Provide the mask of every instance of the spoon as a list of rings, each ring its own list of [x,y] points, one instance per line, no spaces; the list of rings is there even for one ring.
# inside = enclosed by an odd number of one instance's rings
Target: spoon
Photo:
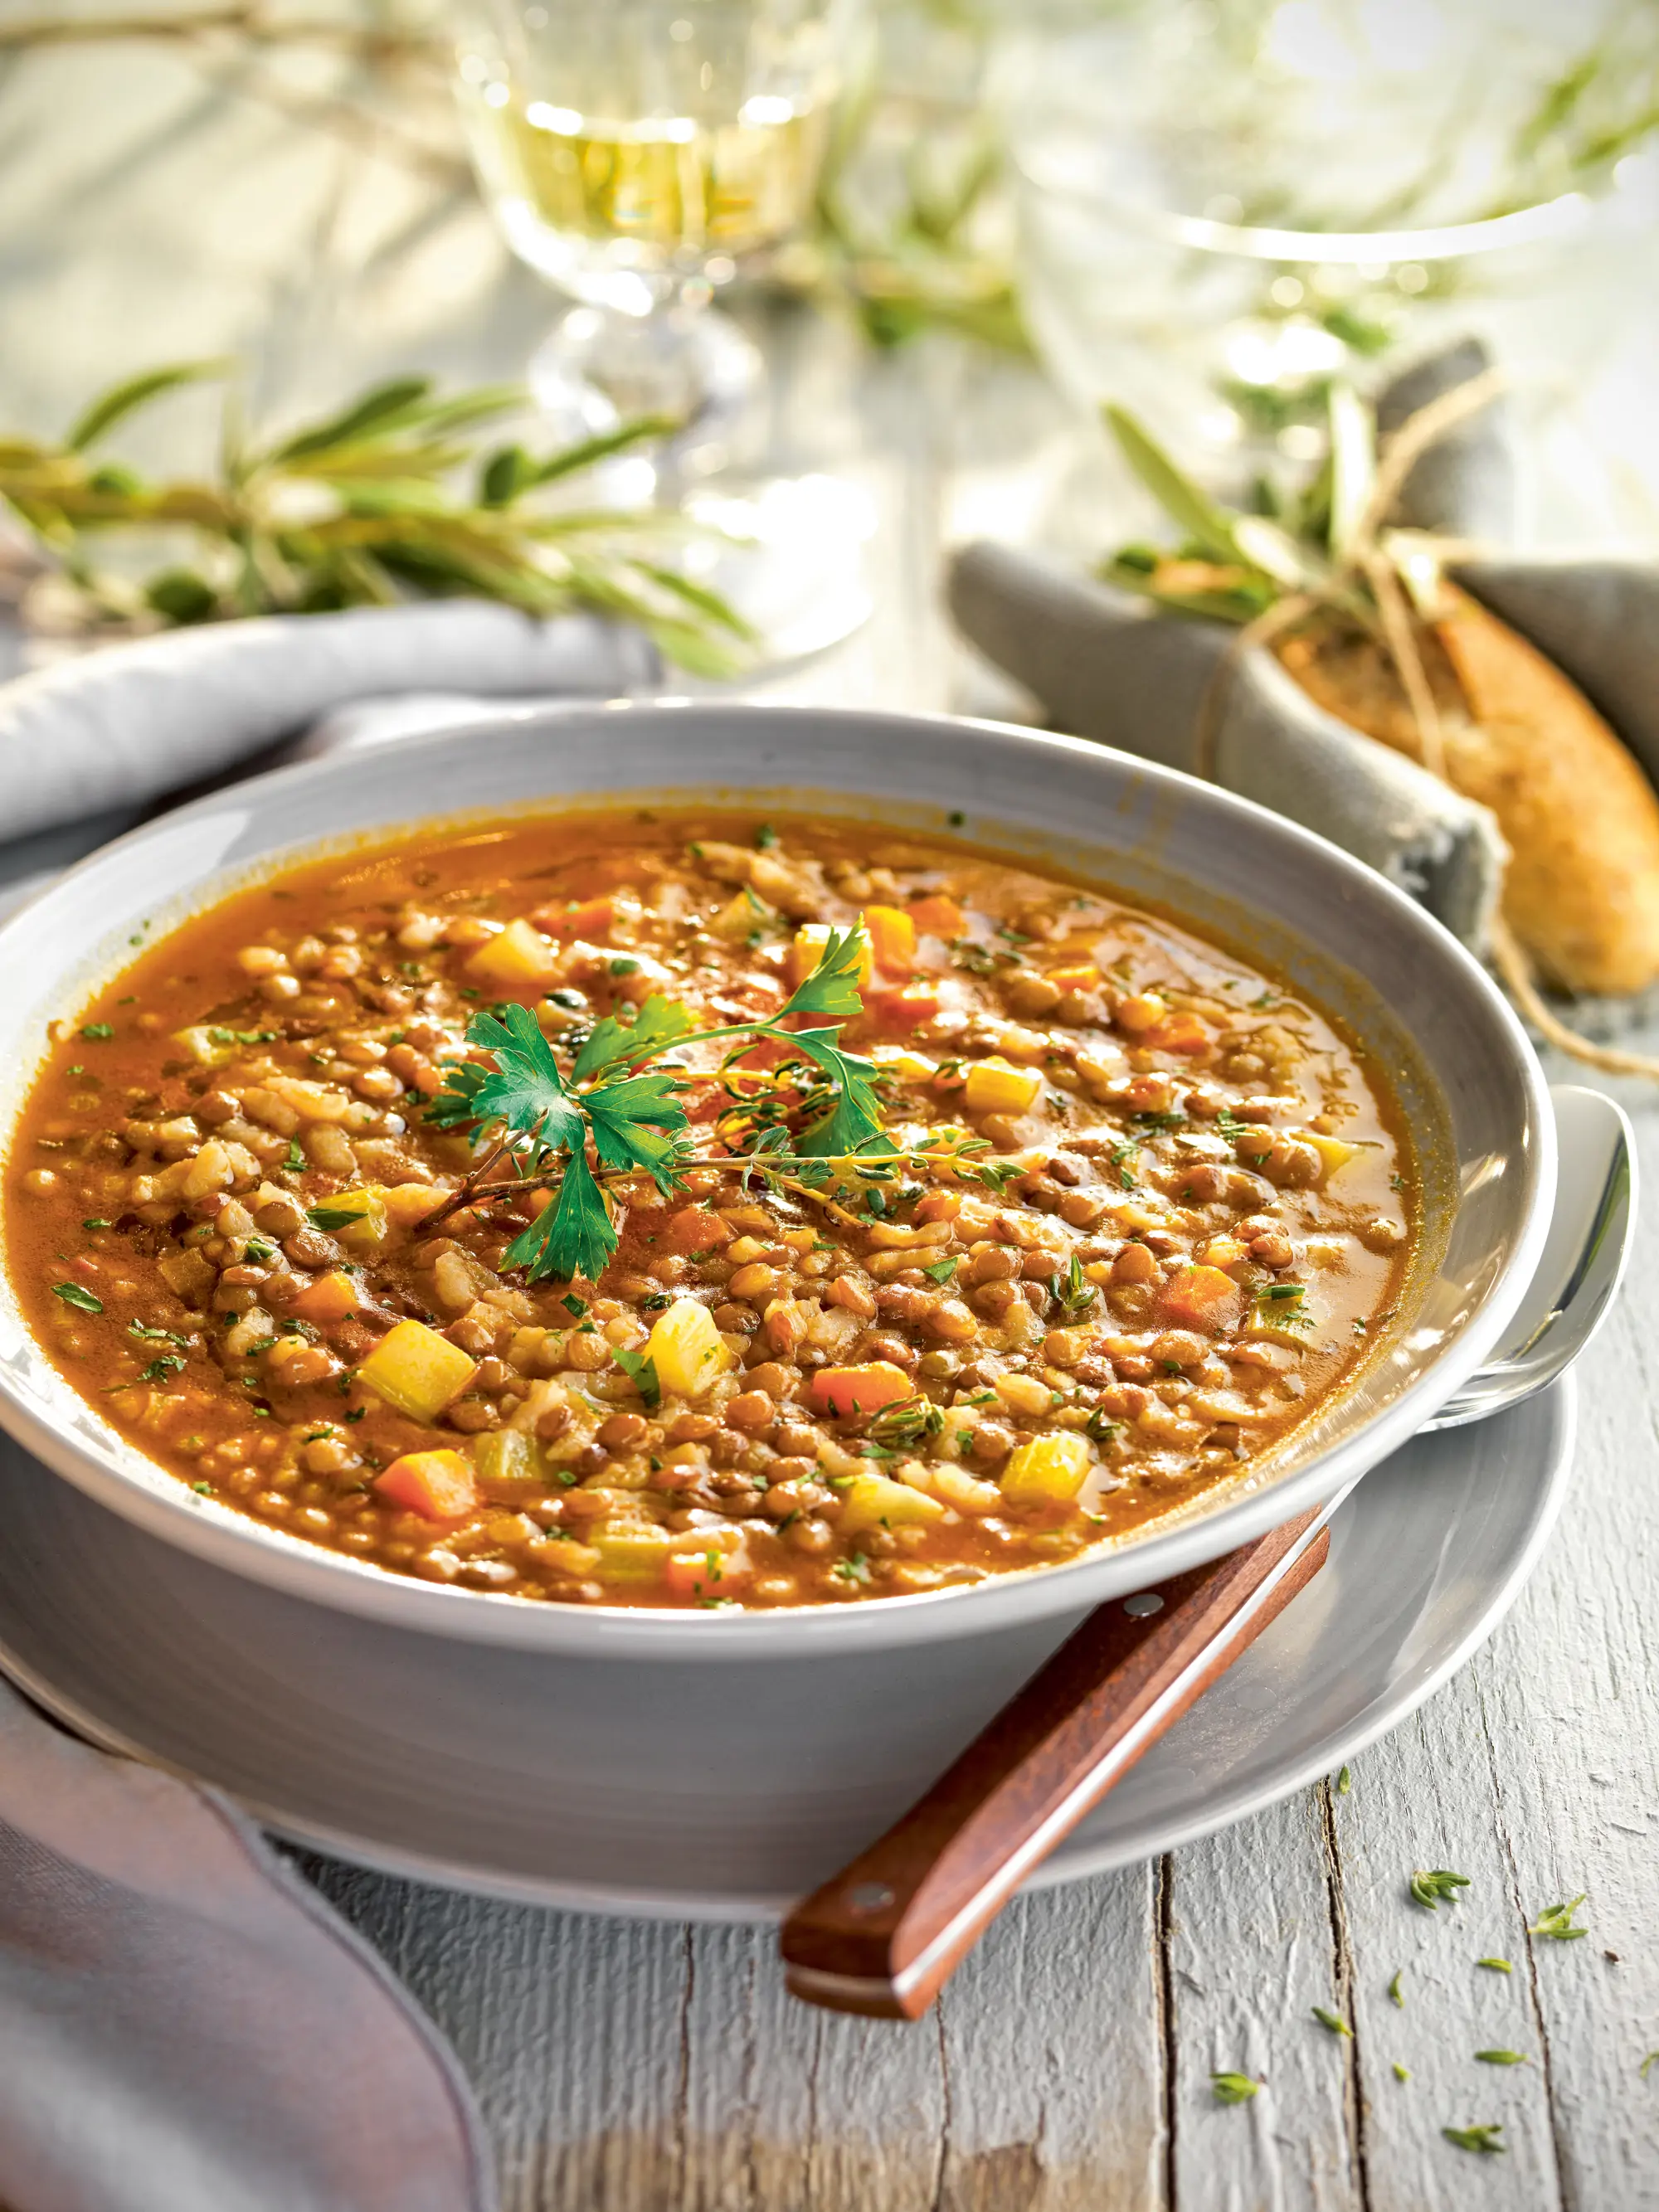
[[[919,2018],[1020,1883],[1306,1584],[1326,1560],[1330,1522],[1355,1485],[1351,1481],[1324,1505],[1208,1565],[1097,1609],[891,1828],[791,1911],[780,1931],[787,1985],[793,1995],[830,2009],[892,2018]],[[1496,1355],[1424,1427],[1451,1428],[1512,1406],[1553,1383],[1584,1348],[1611,1307],[1629,1250],[1635,1211],[1635,1171],[1631,1128],[1622,1111],[1601,1093],[1562,1085],[1552,1092],[1560,1140],[1559,1192],[1543,1255]]]

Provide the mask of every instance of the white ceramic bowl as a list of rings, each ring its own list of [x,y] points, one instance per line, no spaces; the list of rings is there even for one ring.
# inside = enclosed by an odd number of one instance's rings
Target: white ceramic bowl
[[[817,811],[966,838],[1058,864],[1134,897],[1160,902],[1291,979],[1344,1018],[1396,1091],[1415,1135],[1425,1197],[1425,1243],[1399,1316],[1362,1376],[1264,1466],[1162,1529],[1067,1565],[904,1599],[757,1614],[545,1606],[401,1578],[295,1539],[193,1493],[117,1434],[56,1372],[28,1336],[10,1283],[0,1277],[0,1424],[69,1480],[167,1541],[291,1593],[414,1628],[586,1656],[729,1659],[890,1647],[1070,1615],[1216,1557],[1333,1493],[1413,1435],[1484,1361],[1523,1292],[1542,1249],[1556,1183],[1553,1124],[1539,1069],[1518,1024],[1477,963],[1411,900],[1332,847],[1262,810],[1195,781],[1074,739],[979,722],[831,710],[655,701],[507,711],[458,730],[283,770],[214,793],[121,839],[76,867],[0,931],[0,1128],[9,1128],[45,1051],[48,1021],[69,1015],[125,960],[140,921],[155,936],[246,880],[329,845],[343,848],[426,820],[639,799]]]

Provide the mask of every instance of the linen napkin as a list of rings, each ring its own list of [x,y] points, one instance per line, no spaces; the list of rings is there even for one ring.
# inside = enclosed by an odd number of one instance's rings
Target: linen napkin
[[[214,624],[119,643],[22,675],[0,688],[0,838],[9,839],[149,801],[243,763],[347,702],[384,693],[456,693],[479,696],[620,695],[657,686],[663,671],[656,650],[639,631],[582,614],[541,623],[511,609],[483,602],[456,600]]]
[[[225,1797],[71,1738],[0,1680],[0,2204],[8,2212],[489,2212],[496,2198],[489,2155],[472,2095],[448,2046],[374,1953]],[[128,825],[162,794],[230,769],[266,766],[280,740],[292,757],[391,738],[477,712],[486,696],[620,695],[659,680],[658,656],[640,634],[582,616],[538,625],[498,606],[461,603],[240,623],[118,646],[0,685],[0,912],[38,880]]]
[[[450,2050],[374,1953],[220,1794],[97,1750],[60,1730],[0,1680],[0,2201],[12,2212],[488,2212],[496,2201],[489,2156],[471,2092]]]
[[[1405,758],[1355,732],[1310,701],[1268,652],[1257,647],[1238,659],[1215,713],[1207,763],[1217,782],[1328,837],[1407,890],[1466,943],[1482,948],[1500,887],[1506,850],[1492,817]],[[1210,688],[1235,634],[1220,624],[1161,617],[1139,599],[1027,550],[978,542],[957,553],[946,578],[949,610],[966,639],[1039,698],[1052,725],[1189,772],[1200,769],[1202,723],[1215,707]],[[1398,520],[1461,538],[1501,543],[1513,532],[1516,484],[1503,401],[1461,422],[1422,456],[1407,476],[1395,513]],[[1515,562],[1459,568],[1460,579],[1545,647],[1539,623],[1572,643],[1586,572]],[[1464,339],[1402,372],[1378,395],[1378,425],[1386,434],[1437,396],[1480,374],[1491,363],[1480,343]],[[1658,723],[1659,643],[1651,599],[1643,672],[1631,677],[1650,726]],[[1607,589],[1597,641],[1619,643],[1625,665],[1638,648],[1619,628],[1619,594]],[[1595,657],[1582,647],[1557,655],[1570,674]],[[1613,722],[1634,743],[1622,713]]]

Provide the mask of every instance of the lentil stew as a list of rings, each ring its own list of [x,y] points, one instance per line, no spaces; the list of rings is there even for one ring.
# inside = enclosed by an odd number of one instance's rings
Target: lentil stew
[[[1336,1024],[1291,989],[1170,919],[1005,855],[854,822],[630,809],[439,830],[293,867],[240,891],[150,946],[59,1033],[21,1119],[4,1176],[9,1266],[34,1334],[62,1373],[131,1443],[201,1494],[381,1569],[532,1601],[679,1607],[866,1602],[1077,1559],[1250,1474],[1365,1364],[1399,1298],[1417,1215],[1411,1152],[1381,1079]]]

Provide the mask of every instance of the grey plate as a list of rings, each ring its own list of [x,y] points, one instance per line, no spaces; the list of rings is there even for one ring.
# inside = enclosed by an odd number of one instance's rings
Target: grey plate
[[[0,1438],[0,1665],[46,1707],[95,1741],[221,1786],[279,1833],[387,1870],[544,1905],[676,1917],[772,1918],[885,1826],[969,1737],[1055,1640],[1049,1622],[961,1644],[709,1669],[635,1661],[585,1662],[411,1632],[295,1599],[194,1559],[131,1525]],[[1540,1555],[1568,1485],[1576,1401],[1571,1380],[1476,1426],[1419,1438],[1369,1474],[1334,1522],[1330,1563],[1304,1594],[1034,1877],[1060,1882],[1142,1858],[1246,1816],[1349,1758],[1437,1689],[1494,1628]]]

